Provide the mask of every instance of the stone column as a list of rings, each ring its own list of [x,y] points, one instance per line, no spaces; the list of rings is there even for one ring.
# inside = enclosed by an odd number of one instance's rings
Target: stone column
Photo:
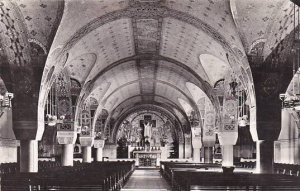
[[[210,101],[211,100],[206,99],[205,112],[205,117],[203,131],[203,147],[204,159],[204,163],[213,163],[213,148],[215,144],[216,140],[215,127],[215,119],[216,114],[214,110]]]
[[[183,159],[184,157],[184,143],[179,143],[178,153],[178,157],[179,159]]]
[[[83,159],[82,161],[85,163],[91,163],[92,161],[92,154],[91,150],[92,152],[92,147],[90,146],[83,146],[82,149],[83,156],[82,160]]]
[[[24,172],[24,173],[28,172],[31,173],[38,172],[38,141],[40,137],[36,136],[42,132],[41,128],[37,128],[37,122],[35,121],[17,121],[13,117],[13,129],[15,136],[17,140],[20,140],[20,148],[19,157],[18,161],[20,165],[20,172]],[[28,112],[30,111],[25,111]]]
[[[184,134],[185,138],[185,146],[184,151],[185,151],[184,155],[186,159],[187,159],[191,158],[192,154],[192,150],[191,135],[189,134]]]
[[[223,172],[233,172],[234,166],[233,162],[234,158],[233,151],[233,147],[236,143],[238,136],[238,132],[220,132],[219,135],[219,139],[222,150],[222,164]]]
[[[223,145],[222,148],[222,165],[223,167],[227,167],[229,168],[234,166],[233,159],[233,145]]]
[[[36,140],[21,140],[20,143],[20,172],[27,173],[29,172],[32,173],[38,172],[38,141]]]
[[[98,162],[102,161],[103,155],[103,148],[96,148],[96,157],[95,161],[99,161]]]
[[[92,154],[91,149],[94,143],[94,141],[93,137],[88,136],[86,137],[81,136],[80,138],[79,136],[79,140],[82,147],[83,155],[83,162],[87,163],[91,163],[92,161]]]
[[[204,150],[204,163],[213,163],[213,147],[205,147],[203,148]]]
[[[274,141],[269,141],[261,140],[256,142],[257,157],[256,168],[256,173],[264,173],[269,174],[273,173],[273,169],[274,151]]]
[[[201,159],[200,148],[201,150],[202,145],[201,132],[201,128],[199,127],[194,127],[196,128],[191,128],[192,130],[192,139],[193,155],[193,161],[199,163],[200,163]]]
[[[62,166],[73,166],[73,162],[74,146],[73,144],[63,144],[63,150],[61,160]]]
[[[105,142],[105,140],[98,140],[100,139],[96,140],[98,139],[94,140],[94,148],[96,148],[96,158],[95,160],[99,162],[102,161],[103,155],[103,149]]]
[[[62,166],[73,166],[73,162],[74,146],[76,140],[77,134],[75,131],[58,131],[57,134],[57,139],[59,144],[63,145],[63,149],[62,153],[61,162]]]
[[[200,148],[193,148],[193,162],[200,163],[201,161],[200,152]]]
[[[117,145],[112,143],[108,144],[107,142],[104,146],[103,153],[104,157],[108,157],[110,159],[116,159],[117,157]]]

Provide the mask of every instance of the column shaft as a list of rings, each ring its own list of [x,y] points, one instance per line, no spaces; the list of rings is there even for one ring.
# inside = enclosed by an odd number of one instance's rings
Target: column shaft
[[[201,159],[199,158],[201,157],[200,152],[200,148],[194,148],[193,151],[193,161],[199,163],[200,163]]]
[[[257,157],[256,168],[256,172],[258,173],[262,173],[266,174],[273,173],[273,169],[274,151],[274,141],[271,141],[261,140],[256,142]]]
[[[33,173],[34,172],[38,172],[38,141],[34,140],[21,140],[20,143],[20,172],[29,172]]]
[[[96,148],[96,161],[102,161],[103,153],[103,148]]]
[[[73,166],[73,161],[74,147],[73,149],[74,145],[72,144],[64,144],[63,146],[63,150],[61,160],[62,166]]]
[[[213,147],[204,147],[204,163],[213,163]]]
[[[222,148],[223,149],[222,152],[222,166],[225,167],[233,167],[233,145],[223,145]]]
[[[92,162],[92,158],[91,153],[92,155],[91,150],[91,146],[84,146],[83,148],[82,146],[83,156],[83,162],[87,163],[91,163]]]
[[[178,157],[179,159],[183,159],[184,157],[184,143],[179,143],[178,154],[179,156]]]

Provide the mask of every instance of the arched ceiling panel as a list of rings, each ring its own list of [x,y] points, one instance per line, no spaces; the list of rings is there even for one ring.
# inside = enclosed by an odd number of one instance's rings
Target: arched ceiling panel
[[[157,82],[156,87],[155,95],[161,95],[168,98],[170,100],[174,103],[176,103],[176,105],[181,106],[178,100],[178,98],[184,99],[188,99],[190,98],[183,94],[183,92],[179,92],[178,90],[174,88],[169,86],[162,83],[158,83]],[[193,103],[192,104],[189,99],[189,102],[189,103],[194,106]]]
[[[104,81],[107,82],[111,83],[111,85],[109,89],[106,93],[104,97],[106,97],[112,93],[117,89],[125,84],[129,83],[138,79],[139,77],[138,72],[136,68],[135,63],[133,60],[132,62],[128,62],[111,69],[104,74],[95,82],[94,87],[95,88],[100,84],[104,82]]]
[[[142,101],[142,97],[140,96],[135,96],[131,98],[130,97],[128,101],[126,100],[118,105],[118,107],[117,105],[112,113],[112,118],[113,118],[117,119],[119,115],[120,116],[123,112],[126,112],[129,108],[133,106],[137,103],[141,103]]]
[[[278,8],[282,5],[285,0],[249,0],[245,1],[235,0],[231,0],[230,2],[233,10],[233,15],[239,31],[243,39],[242,39],[247,52],[250,53],[252,44],[258,41],[258,40],[267,38],[269,31],[271,26],[275,20],[275,17],[278,11]]]
[[[71,78],[73,78],[77,80],[82,84],[84,83],[92,68],[93,68],[96,61],[97,57],[96,55],[91,53],[86,53],[88,54],[84,54],[68,62],[67,66],[66,66],[69,72]]]
[[[178,1],[172,0],[166,0],[165,3],[169,8],[184,12],[210,24],[209,25],[217,31],[222,31],[222,34],[227,41],[232,45],[237,46],[242,52],[243,49],[238,33],[237,33],[235,24],[233,20],[230,7],[229,0],[182,0]]]
[[[226,56],[226,52],[220,44],[207,34],[191,25],[175,19],[171,18],[167,18],[163,20],[163,26],[161,47],[160,54],[174,59],[186,64],[205,80],[208,81],[208,77],[203,68],[199,60],[199,54],[209,53],[218,57],[225,62],[227,62]]]
[[[194,100],[197,104],[198,106],[199,104],[199,100],[204,97],[207,98],[209,97],[199,88],[199,87],[194,84],[190,82],[187,82],[186,84],[187,88],[192,95],[192,96]]]
[[[126,88],[122,88],[118,89],[118,91],[114,93],[107,98],[104,99],[104,101],[102,101],[102,105],[110,112],[112,111],[113,107],[113,106],[107,106],[107,103],[109,103],[113,100],[117,98],[118,98],[118,101],[115,102],[114,106],[117,106],[119,104],[123,101],[130,97],[141,94],[140,93],[139,84],[137,83],[134,83],[127,85]]]
[[[39,2],[32,0],[19,0],[17,1],[13,1],[18,7],[23,16],[23,20],[27,27],[28,31],[28,38],[38,44],[47,52],[50,47],[61,18],[64,8],[64,1],[57,0],[53,1],[43,1]]]
[[[128,0],[93,0],[83,1],[65,0],[65,9],[61,25],[64,26],[58,29],[59,36],[56,36],[56,41],[52,46],[57,47],[63,44],[68,40],[71,34],[73,34],[83,26],[92,21],[98,17],[102,16],[110,12],[122,9],[128,6]],[[76,22],[73,22],[75,18]]]
[[[230,68],[229,64],[212,55],[208,54],[201,54],[199,58],[203,67],[207,74],[209,78],[209,83],[210,81],[211,86],[215,86],[214,85],[218,80],[223,79]]]
[[[279,44],[287,35],[291,33],[294,27],[293,20],[294,20],[293,13],[294,4],[290,1],[284,1],[284,2],[281,7],[277,9],[277,13],[273,23],[271,27],[270,28],[265,45],[263,55],[265,59]],[[298,23],[299,22],[297,16],[296,19],[296,23]]]
[[[106,81],[104,81],[101,85],[97,86],[91,93],[90,96],[92,96],[96,98],[99,103],[100,103],[100,102],[104,96],[106,92],[107,92],[111,85],[111,83]]]
[[[187,116],[190,116],[193,110],[193,107],[188,103],[189,102],[181,98],[178,98],[178,100],[180,104],[184,110]]]
[[[135,54],[132,30],[131,25],[131,19],[120,19],[115,21],[110,22],[94,30],[83,37],[69,52],[69,60],[82,54],[92,52],[97,54],[97,61],[87,80],[89,81],[95,77],[95,75],[110,64],[119,60],[123,58],[131,56]]]

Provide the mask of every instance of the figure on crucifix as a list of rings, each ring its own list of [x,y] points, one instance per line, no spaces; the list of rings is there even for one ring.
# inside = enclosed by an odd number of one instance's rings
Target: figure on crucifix
[[[148,140],[149,142],[152,136],[152,123],[150,122],[144,122],[144,133],[145,141],[147,141]]]

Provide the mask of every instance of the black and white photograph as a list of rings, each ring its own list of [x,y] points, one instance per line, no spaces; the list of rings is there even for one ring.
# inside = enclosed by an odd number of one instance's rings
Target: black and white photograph
[[[300,190],[300,0],[0,0],[0,191],[296,191]]]

